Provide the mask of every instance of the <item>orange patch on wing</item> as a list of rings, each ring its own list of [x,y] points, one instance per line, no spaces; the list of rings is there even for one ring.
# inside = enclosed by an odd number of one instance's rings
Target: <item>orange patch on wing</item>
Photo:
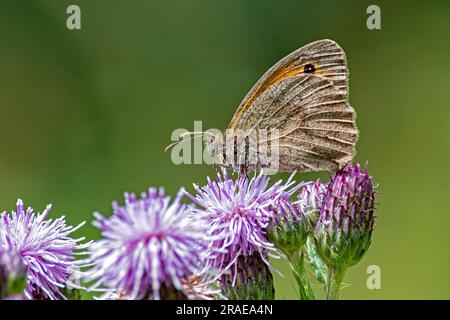
[[[277,72],[272,75],[252,94],[244,103],[240,111],[233,118],[230,124],[230,129],[234,129],[236,127],[237,123],[244,113],[256,99],[259,96],[269,87],[288,78],[292,77],[301,73],[303,73],[304,67],[308,62],[305,62],[305,64],[298,66],[293,67],[289,66],[282,68]],[[314,73],[317,74],[317,72]]]

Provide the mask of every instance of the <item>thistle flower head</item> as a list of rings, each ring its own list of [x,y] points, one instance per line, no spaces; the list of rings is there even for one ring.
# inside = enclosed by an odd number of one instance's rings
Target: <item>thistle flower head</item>
[[[374,220],[373,211],[374,213],[374,192],[371,178],[366,171],[362,171],[357,163],[347,167],[336,173],[331,180],[324,195],[322,208],[321,206],[319,219],[321,224],[326,224],[329,229],[337,227],[343,231],[348,232],[353,229],[363,229],[368,232],[372,231]]]
[[[222,174],[217,174],[217,182],[208,178],[208,183],[202,187],[195,185],[196,195],[186,194],[192,201],[202,208],[193,209],[195,213],[203,218],[208,227],[208,233],[216,238],[213,243],[208,254],[213,258],[208,263],[206,268],[212,268],[218,270],[220,274],[237,268],[236,261],[241,256],[248,257],[256,254],[267,264],[267,255],[276,252],[276,248],[268,241],[266,229],[273,215],[273,208],[282,197],[293,193],[295,189],[287,190],[295,183],[290,179],[284,184],[280,181],[269,187],[269,177],[260,175],[252,178],[242,176],[235,180],[230,179],[224,170]]]
[[[355,264],[360,260],[367,250],[370,244],[374,221],[375,202],[374,199],[375,193],[373,189],[372,180],[367,171],[362,171],[357,163],[347,167],[335,173],[327,187],[321,208],[315,231],[315,240],[319,255],[329,265],[335,268],[340,264],[345,264],[347,267]]]
[[[64,291],[67,286],[77,286],[70,278],[79,276],[79,268],[83,266],[84,261],[75,259],[74,255],[83,253],[90,244],[79,244],[85,238],[74,239],[69,235],[83,225],[83,223],[76,227],[67,226],[64,216],[57,219],[46,219],[52,205],[48,205],[42,213],[34,213],[33,208],[24,209],[23,201],[19,199],[17,203],[17,210],[10,213],[2,212],[0,220],[0,247],[2,252],[0,255],[1,263],[6,270],[7,278],[18,277],[22,271],[26,280],[26,288],[24,293],[27,299],[65,299]]]
[[[186,298],[186,291],[183,285],[183,279],[192,276],[199,270],[204,258],[204,254],[210,242],[204,226],[200,220],[188,214],[186,205],[181,203],[185,191],[181,190],[171,204],[169,198],[162,189],[149,188],[148,193],[142,193],[140,198],[131,193],[125,193],[125,205],[121,206],[117,202],[113,202],[113,214],[109,219],[96,212],[94,225],[101,230],[103,238],[95,243],[90,250],[93,267],[86,280],[96,280],[91,289],[96,289],[101,286],[105,287],[128,299],[157,299]]]

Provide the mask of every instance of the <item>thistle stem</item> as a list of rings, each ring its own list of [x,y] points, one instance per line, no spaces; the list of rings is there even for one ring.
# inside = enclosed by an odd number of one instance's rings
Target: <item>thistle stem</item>
[[[315,300],[315,296],[306,270],[305,263],[305,255],[302,248],[294,253],[292,253],[287,255],[295,279],[298,285],[298,292],[300,300]]]
[[[328,274],[326,288],[326,299],[329,300],[338,300],[341,287],[341,284],[344,277],[346,271],[345,269],[341,270],[339,270],[335,268],[329,268],[328,270]]]

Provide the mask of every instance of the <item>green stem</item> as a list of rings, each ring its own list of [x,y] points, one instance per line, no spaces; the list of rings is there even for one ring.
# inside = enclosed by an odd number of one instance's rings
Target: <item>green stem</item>
[[[287,255],[295,279],[298,285],[299,293],[299,300],[315,300],[315,296],[305,267],[305,255],[302,249],[295,252]]]
[[[345,269],[339,270],[335,268],[329,268],[328,271],[327,283],[326,288],[326,299],[329,300],[338,300],[341,287],[341,284],[344,277],[346,271]]]

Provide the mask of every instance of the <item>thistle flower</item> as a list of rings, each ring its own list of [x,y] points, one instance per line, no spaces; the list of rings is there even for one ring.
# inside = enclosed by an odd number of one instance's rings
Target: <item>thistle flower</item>
[[[316,227],[315,233],[319,250],[326,261],[331,265],[337,265],[344,258],[346,266],[351,266],[357,263],[362,257],[369,247],[374,223],[374,214],[375,206],[373,186],[371,178],[366,171],[361,171],[359,165],[355,164],[347,167],[336,173],[332,178],[327,188]],[[339,257],[339,262],[334,258],[335,254]]]
[[[213,181],[208,178],[208,183],[202,187],[194,185],[197,195],[186,194],[190,199],[201,208],[195,208],[194,213],[203,218],[208,227],[208,234],[217,238],[213,241],[209,254],[213,258],[206,263],[205,270],[216,270],[216,278],[220,278],[222,289],[227,298],[254,299],[263,297],[267,299],[273,299],[273,281],[268,260],[270,256],[278,258],[278,250],[267,238],[267,228],[279,201],[288,197],[298,189],[294,188],[288,189],[295,183],[290,179],[284,184],[280,181],[269,187],[269,177],[260,175],[250,179],[245,176],[241,176],[235,181],[229,178],[225,170],[217,176],[217,181]],[[258,270],[258,278],[252,276]]]
[[[183,189],[179,192],[172,204],[163,189],[150,188],[148,193],[142,193],[141,198],[137,198],[134,193],[125,193],[125,206],[120,206],[117,202],[113,202],[113,215],[107,218],[95,212],[96,221],[92,224],[101,230],[103,238],[95,243],[90,251],[93,267],[86,279],[97,281],[90,289],[95,290],[102,286],[125,299],[187,299],[187,291],[183,284],[183,280],[195,274],[201,267],[210,241],[202,221],[188,214],[186,205],[182,205]]]
[[[373,189],[372,180],[367,171],[362,171],[359,165],[353,164],[339,171],[332,177],[325,193],[314,233],[315,242],[318,254],[329,268],[338,286],[341,281],[347,268],[358,263],[367,251],[370,245],[374,221],[375,202],[374,198],[375,194]],[[339,290],[339,288],[328,288],[332,290]],[[333,293],[329,293],[335,297]]]
[[[54,220],[46,218],[51,209],[51,204],[41,213],[34,213],[33,208],[28,208],[25,212],[23,202],[19,199],[17,203],[17,210],[10,213],[2,212],[0,220],[0,244],[2,252],[2,259],[8,261],[2,265],[6,266],[7,274],[9,279],[18,277],[22,269],[26,280],[25,297],[29,299],[67,299],[63,292],[68,287],[78,287],[70,279],[79,276],[79,268],[84,265],[84,260],[75,260],[74,255],[81,254],[91,244],[78,244],[85,238],[74,239],[69,236],[85,223],[81,223],[78,227],[67,226],[64,216]]]
[[[296,189],[288,190],[295,182],[290,179],[284,184],[280,181],[269,187],[269,177],[260,175],[250,179],[245,176],[241,176],[235,181],[229,178],[225,170],[222,174],[217,174],[217,182],[208,178],[208,183],[202,187],[194,184],[197,195],[186,194],[193,202],[202,207],[193,209],[193,213],[203,218],[208,227],[208,234],[213,235],[217,238],[209,249],[214,250],[208,253],[213,258],[208,261],[207,268],[218,269],[220,274],[235,268],[238,257],[242,256],[247,257],[257,254],[268,265],[267,256],[278,257],[276,248],[268,241],[266,229],[273,214],[273,209],[280,198],[293,193]]]

